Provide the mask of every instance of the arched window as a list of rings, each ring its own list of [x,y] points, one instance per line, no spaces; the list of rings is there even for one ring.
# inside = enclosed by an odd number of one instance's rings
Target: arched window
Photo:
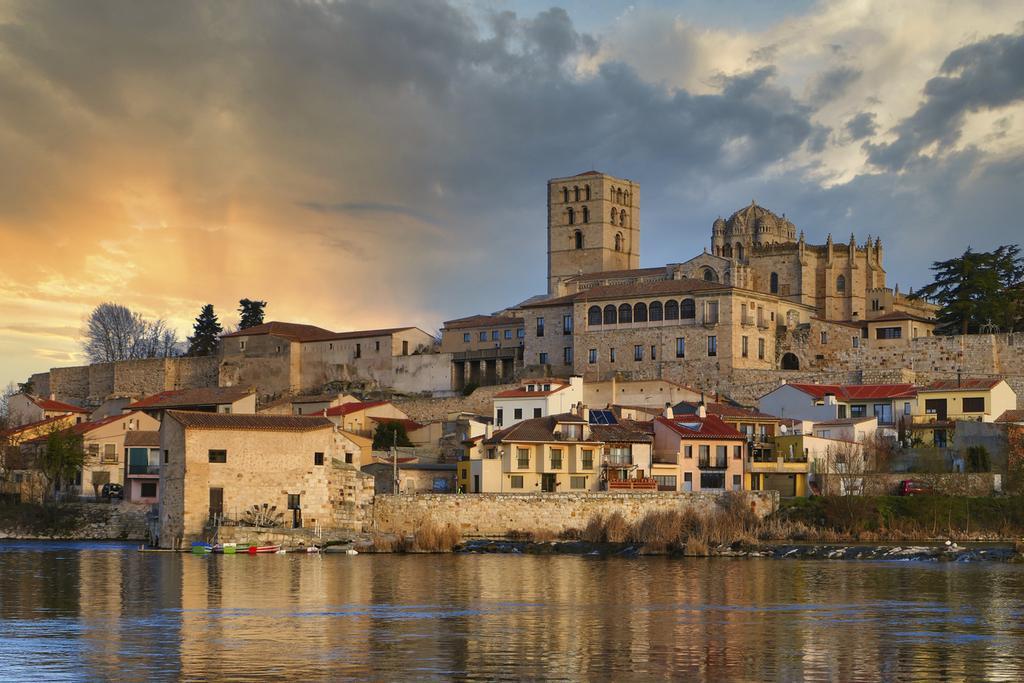
[[[779,290],[779,280],[778,275],[775,271],[770,274],[770,293],[777,294]]]
[[[582,231],[576,230],[574,233],[574,245],[576,250],[583,249],[584,245],[584,240]]]
[[[589,221],[589,208],[585,206],[582,209],[582,222],[584,223],[588,223]]]
[[[732,247],[727,244],[721,248],[721,256],[728,258],[732,258]]]
[[[741,261],[744,257],[744,251],[742,243],[736,243],[736,258]]]
[[[580,191],[578,186],[574,186],[574,200],[578,202],[579,200],[580,202]]]
[[[628,304],[625,303],[620,305],[618,311],[619,323],[628,323],[632,322],[632,307]]]
[[[626,213],[624,209],[621,209],[619,216],[619,224],[622,226],[627,226],[627,217]]]
[[[634,322],[647,322],[648,318],[648,310],[646,304],[642,302],[640,302],[634,305],[633,314],[633,318]]]
[[[781,369],[786,370],[799,370],[799,359],[794,353],[785,353],[781,359]]]
[[[615,251],[623,251],[623,238],[621,233],[617,233],[615,237]]]
[[[649,308],[649,317],[650,321],[654,322],[663,320],[663,309],[661,301],[655,301],[650,303]]]
[[[710,282],[719,282],[717,272],[710,268],[706,268],[703,273],[703,280]]]
[[[585,198],[587,201],[591,200],[591,188],[588,183],[585,187]]]
[[[605,325],[617,323],[617,310],[615,306],[611,304],[604,306],[603,315],[604,323]]]
[[[623,191],[620,187],[617,191],[616,198],[617,203],[621,205],[623,202]]]
[[[610,221],[612,225],[615,225],[616,223],[617,212],[615,208],[611,209],[610,217]]]
[[[624,202],[626,206],[631,206],[631,195],[629,191],[624,192]]]
[[[602,312],[600,307],[595,305],[590,307],[588,310],[588,324],[592,326],[598,326],[602,324]]]
[[[610,191],[610,198],[609,196],[610,201],[615,202],[616,196],[616,188],[612,187]]]
[[[836,291],[840,293],[845,293],[846,289],[846,279],[844,275],[839,275],[836,280]]]
[[[575,213],[574,209],[570,207],[567,211],[567,221],[569,225],[573,225],[575,222]]]
[[[681,301],[681,319],[695,319],[696,313],[695,300],[688,298]]]
[[[566,203],[570,202],[569,201],[569,191],[567,187],[563,187],[562,192],[563,190],[563,201]]]
[[[665,304],[664,308],[665,320],[679,320],[679,305],[677,301],[673,300],[668,300]]]

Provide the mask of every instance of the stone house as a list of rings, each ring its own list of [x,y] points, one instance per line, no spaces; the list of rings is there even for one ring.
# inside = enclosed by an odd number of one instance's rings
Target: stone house
[[[24,393],[17,393],[9,398],[8,409],[9,420],[12,427],[17,427],[39,422],[60,416],[70,415],[74,417],[74,422],[87,421],[90,410],[82,407],[56,400],[55,395],[51,394],[46,398]]]
[[[492,315],[476,315],[444,322],[441,331],[440,352],[452,354],[453,389],[460,391],[470,384],[483,386],[510,382],[522,364],[525,333],[523,318],[509,311],[504,314]]]
[[[170,410],[160,427],[162,457],[159,497],[159,542],[162,547],[179,547],[204,538],[216,524],[229,522],[247,524],[254,506],[273,508],[272,516],[281,526],[336,528],[339,523],[336,514],[346,505],[346,484],[358,471],[354,464],[345,463],[345,452],[352,447],[331,421],[324,417],[224,414]]]
[[[359,401],[347,403],[326,409],[319,414],[330,419],[334,423],[346,431],[363,437],[372,439],[377,424],[376,419],[386,419],[403,421],[407,428],[407,433],[410,424],[417,424],[412,422],[407,414],[389,401],[380,400],[378,401]]]
[[[293,415],[314,415],[321,414],[325,410],[347,403],[360,402],[359,398],[350,394],[338,392],[330,393],[294,396],[287,396],[258,406],[257,412],[261,414]]]
[[[745,435],[715,415],[709,415],[702,405],[695,415],[674,416],[671,408],[666,408],[665,415],[654,420],[654,458],[652,472],[660,490],[679,491],[707,491],[744,490]]]
[[[399,462],[397,466],[400,487],[399,491],[403,494],[430,493],[454,493],[456,489],[456,463]],[[395,467],[394,463],[376,462],[362,467],[362,472],[374,477],[374,491],[378,494],[390,494],[395,492],[394,475]]]
[[[228,414],[252,414],[256,412],[256,393],[252,390],[239,387],[209,387],[164,391],[144,398],[128,405],[124,410],[133,411],[140,410],[158,419],[162,421],[163,413],[168,410],[182,410]]]

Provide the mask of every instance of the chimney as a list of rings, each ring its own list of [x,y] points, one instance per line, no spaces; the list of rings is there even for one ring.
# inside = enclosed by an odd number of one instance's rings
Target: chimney
[[[670,402],[666,402],[664,412],[664,417],[670,420],[674,418],[674,414],[672,406]]]
[[[48,397],[50,401],[51,400],[56,400],[56,394],[51,392]]]
[[[580,416],[583,420],[589,424],[589,420],[590,414],[589,408],[585,405],[581,403],[580,406]]]
[[[702,402],[697,406],[697,416],[702,419],[707,417],[706,405]]]

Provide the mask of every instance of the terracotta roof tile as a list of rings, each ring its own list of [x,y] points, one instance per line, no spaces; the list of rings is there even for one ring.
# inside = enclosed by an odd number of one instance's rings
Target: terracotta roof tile
[[[153,430],[131,430],[125,436],[125,447],[143,447],[147,446],[151,447],[160,445],[160,438],[159,431]]]
[[[311,325],[273,321],[221,336],[225,338],[251,336],[267,334],[277,336],[300,343],[384,336],[416,328],[411,326],[344,332],[336,332]]]
[[[125,407],[129,409],[158,408],[179,408],[197,406],[228,404],[255,393],[250,389],[235,387],[208,387],[165,391],[144,398]]]
[[[484,441],[485,444],[495,444],[507,441],[512,442],[520,441],[525,442],[549,442],[564,441],[555,436],[554,432],[556,425],[560,422],[568,422],[585,424],[579,416],[566,413],[562,414],[523,420],[507,428],[497,431],[489,438]],[[592,437],[585,442],[600,442]],[[563,440],[567,443],[577,443],[578,441]]]
[[[690,439],[743,440],[747,437],[717,416],[711,415],[701,418],[695,415],[689,415],[681,417],[675,417],[671,420],[663,417],[656,418],[656,422],[665,426],[683,438]]]
[[[187,428],[222,430],[275,431],[289,431],[302,432],[333,428],[334,424],[327,418],[315,416],[234,414],[170,410],[166,415]]]
[[[58,415],[8,429],[0,432],[0,436],[5,437],[13,436],[39,427],[43,427],[49,424],[69,419],[68,415]]]
[[[998,423],[1019,423],[1024,422],[1024,410],[1006,410],[994,421]]]
[[[1004,380],[1000,378],[963,378],[959,380],[941,380],[933,382],[924,387],[920,388],[919,391],[924,392],[953,391],[958,390],[987,390],[993,388]]]
[[[29,396],[30,400],[37,406],[46,411],[62,411],[80,413],[87,413],[91,412],[90,410],[79,406],[47,398],[33,396]]]
[[[916,396],[918,390],[911,384],[836,385],[797,383],[790,383],[786,386],[791,386],[817,399],[823,399],[826,394],[831,394],[842,400],[850,401],[863,400],[879,400],[901,398],[912,398]]]
[[[329,408],[325,411],[327,416],[344,416],[367,409],[388,404],[388,401],[381,400],[379,401],[373,401],[351,402]],[[317,412],[318,416],[324,414]]]

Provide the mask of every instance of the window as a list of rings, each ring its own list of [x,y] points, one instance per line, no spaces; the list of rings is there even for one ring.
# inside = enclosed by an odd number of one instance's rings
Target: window
[[[540,408],[534,408],[533,413],[533,417],[536,418],[542,417],[542,409]]]
[[[894,423],[891,404],[885,403],[887,404],[873,404],[873,413],[879,424],[890,425]]]
[[[597,363],[598,353],[596,348],[591,348],[588,352],[588,362],[592,364]]]
[[[587,477],[583,476],[571,476],[570,479],[570,488],[578,490],[586,489],[586,485]]]
[[[866,405],[850,405],[850,418],[861,418],[866,416]]]
[[[242,339],[239,343],[239,350],[241,351],[245,351],[246,345],[246,341]]]
[[[540,365],[548,365],[548,352],[540,352],[538,355],[538,361]]]
[[[705,324],[717,324],[719,321],[719,309],[717,301],[707,302],[705,313]]]
[[[623,237],[621,233],[617,233],[615,237],[615,251],[623,251]]]
[[[721,472],[700,472],[700,485],[701,489],[725,489],[725,473]]]
[[[581,451],[581,469],[593,469],[593,451],[589,449],[585,449]]]
[[[684,445],[684,457],[687,459],[693,459],[693,445]]]
[[[322,466],[324,463],[324,453],[320,452],[314,452],[314,466]]]
[[[859,339],[861,339],[857,336],[853,336],[851,337],[852,347],[855,348],[859,348]]]
[[[158,486],[157,482],[142,482],[140,488],[140,497],[145,498],[153,498],[157,497]]]
[[[717,336],[713,335],[709,335],[707,338],[707,353],[708,357],[713,357],[717,356]]]
[[[513,489],[524,489],[524,477],[521,475],[512,475],[510,478],[510,487]]]
[[[904,406],[903,413],[905,415],[911,415],[911,403],[909,402],[904,402]]]
[[[496,422],[497,426],[503,426],[503,409],[499,407],[496,411]]]
[[[759,360],[764,360],[766,352],[766,343],[764,338],[758,338],[758,356]]]
[[[575,224],[575,210],[571,207],[567,209],[567,224],[571,225]]]
[[[692,472],[684,472],[683,490],[686,492],[692,491]]]
[[[518,339],[524,339],[525,337],[525,328],[518,328],[516,332],[516,335]]]
[[[471,337],[470,333],[464,333],[463,336],[463,340],[465,343],[469,343],[471,341]]]
[[[584,189],[585,193],[585,200],[589,201],[590,199],[591,201],[591,188],[588,183],[588,185],[585,185]]]
[[[963,400],[963,413],[985,413],[985,401],[984,397],[965,397]]]
[[[710,268],[706,268],[703,273],[703,280],[710,282],[718,282],[718,275],[714,270]]]
[[[347,464],[353,464],[353,453],[351,452],[345,452],[344,457],[344,462]]]
[[[876,311],[880,310],[880,304],[878,299],[873,299],[871,305],[872,311]]]
[[[488,341],[487,340],[487,331],[483,331],[479,333],[479,341],[484,342]]]
[[[103,451],[102,462],[107,463],[117,463],[117,444],[107,443],[103,445]]]
[[[742,453],[743,447],[739,445],[735,445],[733,448],[733,460],[742,460]]]
[[[656,353],[657,348],[656,345],[651,345],[650,350],[650,359],[653,361],[657,360],[657,351]]]
[[[544,337],[545,322],[543,317],[538,317],[536,320],[536,337]]]
[[[381,350],[381,342],[376,340],[375,345],[375,351],[378,352]],[[403,354],[407,354],[407,348],[408,342],[404,340],[403,345]]]
[[[491,333],[491,340],[494,341],[498,341],[500,337],[499,332],[498,330],[492,330]]]
[[[507,329],[503,331],[503,336],[505,340],[511,340],[512,338],[512,331],[511,329]]]
[[[734,474],[732,480],[733,481],[732,488],[734,491],[738,491],[742,490],[742,475]]]
[[[580,190],[578,186],[574,186],[573,190],[574,192],[574,200],[578,202],[579,200],[580,202]]]
[[[591,306],[588,310],[588,325],[597,326],[602,324],[602,312],[600,307],[596,306]]]
[[[670,301],[666,302],[664,308],[664,320],[678,320],[680,312],[679,303],[671,299]]]
[[[639,303],[635,304],[633,310],[633,318],[634,322],[647,322],[648,316],[648,310],[646,304],[640,301]]]
[[[900,339],[902,334],[902,329],[899,327],[881,327],[876,329],[876,339]]]
[[[617,323],[617,310],[615,306],[611,304],[604,306],[603,315],[603,321],[605,325]]]
[[[517,467],[520,469],[527,469],[529,466],[529,449],[523,448],[518,448],[517,451]]]
[[[779,293],[779,278],[777,272],[772,272],[770,275],[770,293],[775,294]]]
[[[583,234],[581,230],[575,230],[574,233],[574,243],[575,249],[580,250],[584,248],[584,243]],[[588,221],[587,220],[587,213],[585,208],[584,211],[584,222]]]
[[[573,314],[568,314],[563,316],[563,335],[571,335],[573,332]]]
[[[563,348],[563,363],[566,365],[571,365],[573,362],[573,347],[569,346]]]
[[[609,349],[609,360],[611,363],[615,363],[616,357],[615,347]]]
[[[568,203],[569,201],[569,191],[567,187],[563,187],[562,189],[563,197],[563,202]]]
[[[839,293],[845,293],[846,289],[846,279],[844,275],[839,275],[836,280],[836,291]]]
[[[355,352],[354,357],[358,359],[359,358],[361,358],[361,344],[357,343],[355,348]]]
[[[727,457],[728,447],[724,445],[716,445],[716,457],[715,466],[719,468],[725,468],[727,465]]]
[[[169,462],[169,450],[166,449],[163,451],[164,455],[163,460],[164,464],[170,463]]]
[[[212,449],[208,451],[208,462],[211,463],[224,464],[227,460],[227,450],[216,450]]]
[[[649,316],[649,320],[653,322],[663,321],[663,307],[661,302],[656,301],[649,304],[648,308]]]
[[[514,414],[514,419],[517,420],[521,420],[522,418],[522,408],[515,408],[513,412]]]
[[[619,323],[632,323],[632,307],[628,304],[624,304],[619,305],[618,313]]]
[[[741,338],[741,356],[745,358],[748,357],[748,341],[749,343],[748,337],[744,335]]]
[[[676,358],[685,358],[685,338],[676,338]]]
[[[658,490],[663,491],[675,491],[677,484],[677,477],[674,475],[656,475],[654,477]]]
[[[634,361],[643,361],[643,345],[634,345]]]
[[[700,445],[698,448],[698,467],[708,467],[710,463],[710,445]]]
[[[561,469],[563,464],[562,453],[562,449],[551,449],[550,453],[551,465],[551,469]]]
[[[685,319],[695,319],[696,313],[695,301],[692,299],[684,299],[681,304],[680,318]]]
[[[611,209],[610,218],[610,224],[615,225],[617,215],[617,211],[613,208]]]
[[[828,342],[828,333],[824,330],[820,332],[820,343],[825,346]]]

